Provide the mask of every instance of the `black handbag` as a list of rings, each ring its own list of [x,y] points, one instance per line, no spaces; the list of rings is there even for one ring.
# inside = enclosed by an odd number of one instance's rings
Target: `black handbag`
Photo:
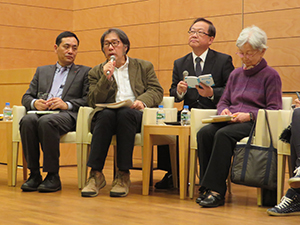
[[[273,145],[271,132],[266,109],[265,112],[266,120],[270,137],[270,146],[266,147],[258,146],[251,144],[255,128],[255,124],[254,124],[250,133],[249,138],[246,144],[237,144],[234,150],[233,160],[231,172],[231,179],[233,183],[240,184],[253,187],[264,188],[271,190],[275,190],[277,187],[277,149],[275,149]]]

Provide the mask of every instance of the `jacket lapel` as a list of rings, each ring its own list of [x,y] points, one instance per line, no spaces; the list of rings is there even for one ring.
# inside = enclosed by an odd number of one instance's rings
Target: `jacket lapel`
[[[131,88],[136,96],[135,89],[135,84],[136,80],[137,68],[136,70],[137,66],[133,63],[136,63],[132,60],[130,59],[132,58],[129,58],[129,62],[128,69],[129,79],[131,87]]]
[[[46,76],[46,82],[47,86],[46,90],[48,90],[45,92],[49,93],[50,93],[50,92],[52,85],[56,69],[56,65],[51,65],[49,68],[49,76]]]
[[[205,60],[205,63],[202,74],[210,74],[215,63],[215,56],[214,58],[215,53],[209,49],[207,56]]]
[[[63,100],[64,98],[72,84],[76,76],[76,75],[79,71],[80,70],[78,66],[74,64],[73,65],[70,70],[66,80],[65,86],[63,90],[62,97]]]
[[[191,52],[186,59],[186,62],[183,64],[186,65],[188,73],[189,73],[189,76],[196,76],[194,64],[193,60],[193,56]]]

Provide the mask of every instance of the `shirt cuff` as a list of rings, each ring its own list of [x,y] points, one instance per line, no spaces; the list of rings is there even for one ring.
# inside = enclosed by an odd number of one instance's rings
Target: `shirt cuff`
[[[66,103],[68,106],[68,110],[72,110],[73,109],[73,105],[69,102],[66,102]]]
[[[206,97],[212,101],[214,100],[214,95],[210,97]]]
[[[183,99],[183,98],[186,93],[187,92],[184,92],[181,94],[180,95],[178,91],[176,91],[178,99],[181,99],[179,100]]]
[[[35,110],[36,108],[35,109],[34,104],[37,99],[33,99],[31,102],[30,106],[32,110]]]

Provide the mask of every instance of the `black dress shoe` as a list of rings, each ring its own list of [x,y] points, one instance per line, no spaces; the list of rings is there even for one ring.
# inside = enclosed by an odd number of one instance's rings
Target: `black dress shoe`
[[[168,172],[169,173],[166,173],[162,180],[156,183],[155,186],[156,189],[172,189],[173,187],[173,179],[172,174]]]
[[[37,191],[38,186],[42,183],[42,177],[40,173],[33,174],[31,173],[29,178],[28,179],[21,187],[22,190],[27,192],[32,191]]]
[[[210,190],[205,188],[206,187],[200,187],[199,190],[199,196],[196,200],[196,204],[197,202],[198,204],[208,196],[211,192]]]
[[[225,201],[224,197],[222,197],[222,196],[218,194],[214,194],[210,193],[204,200],[200,201],[199,205],[203,207],[212,208],[212,207],[216,207],[224,205]]]
[[[42,183],[38,186],[37,190],[40,192],[55,192],[59,190],[61,190],[61,183],[60,178],[58,174],[52,174],[48,173],[48,174]]]

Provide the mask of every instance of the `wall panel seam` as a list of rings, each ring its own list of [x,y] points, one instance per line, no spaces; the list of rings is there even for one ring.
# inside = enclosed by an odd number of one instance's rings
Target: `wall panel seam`
[[[125,5],[129,4],[133,4],[142,2],[146,2],[150,0],[136,0],[134,1],[120,3],[116,3],[107,5],[97,6],[84,8],[78,9],[73,9],[73,12],[76,12],[89,10],[103,8],[114,6]]]
[[[72,12],[75,10],[71,9],[64,9],[60,8],[48,7],[43,6],[31,5],[26,4],[12,3],[0,2],[0,6],[2,3],[2,5],[6,4],[4,5],[10,5],[21,6],[26,7],[37,8],[41,8],[54,10],[67,11],[72,11]]]

